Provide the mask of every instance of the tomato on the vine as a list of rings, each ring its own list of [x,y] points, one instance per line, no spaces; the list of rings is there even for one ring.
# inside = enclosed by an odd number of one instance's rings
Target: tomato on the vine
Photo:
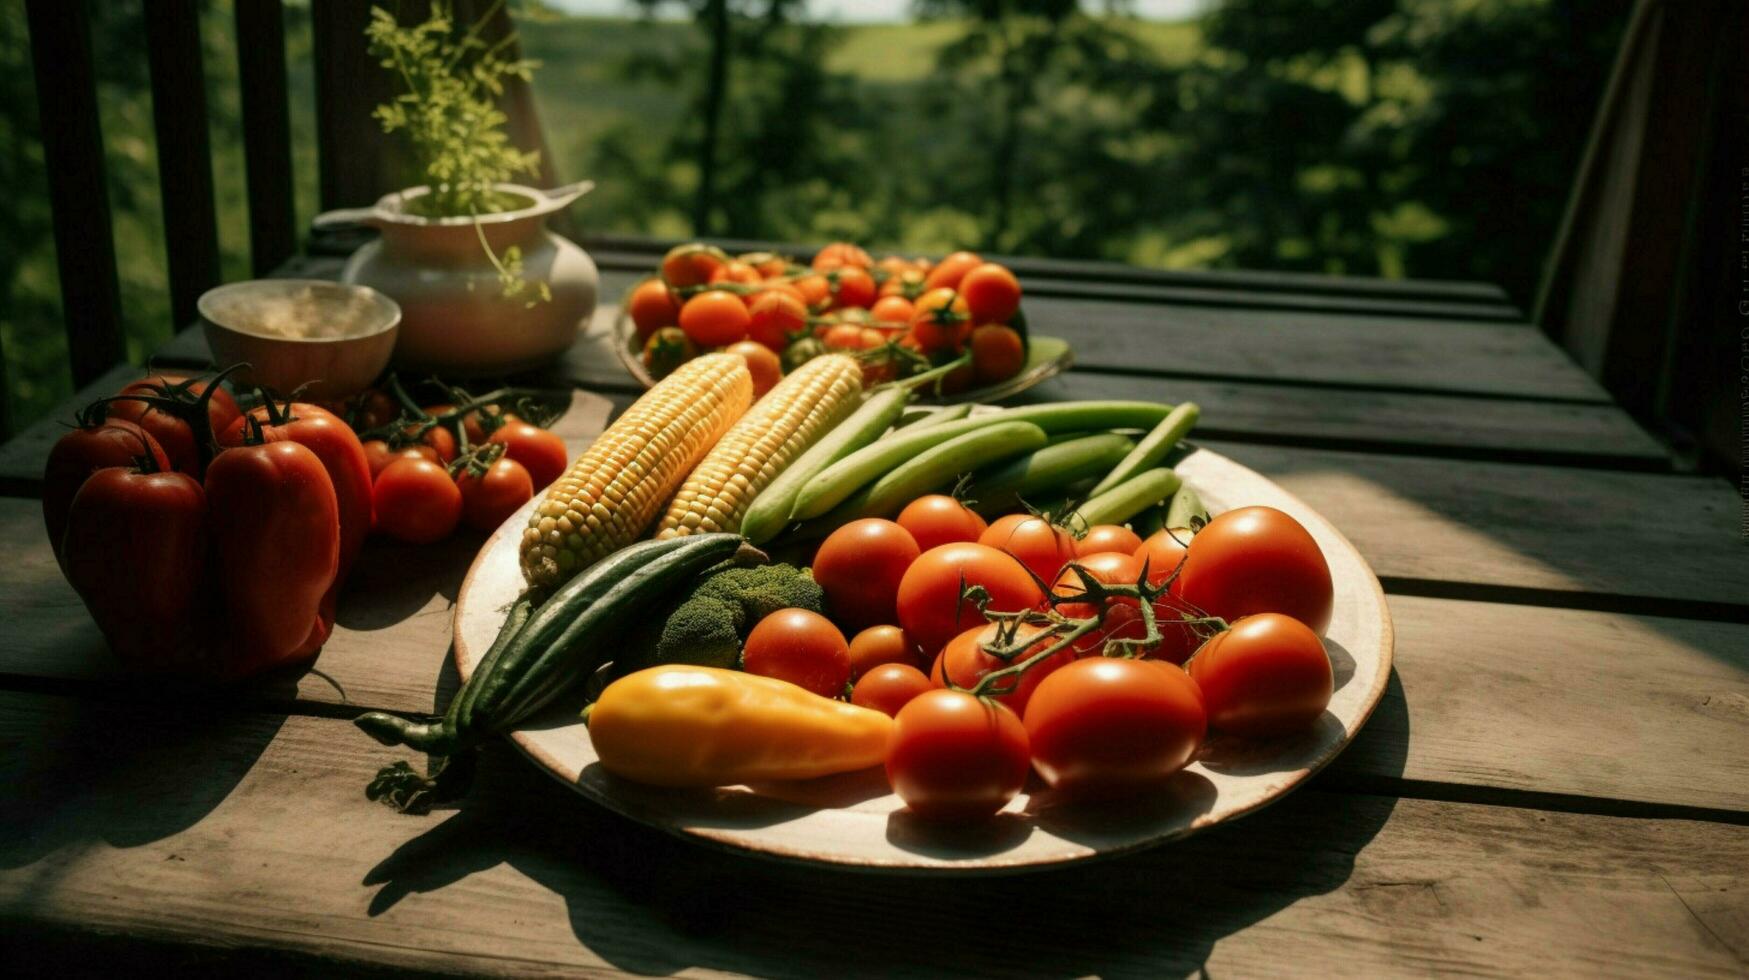
[[[660,265],[662,278],[672,287],[681,288],[706,284],[710,278],[727,260],[721,251],[709,246],[695,243],[677,245],[665,255]]]
[[[483,475],[475,476],[471,470],[465,468],[455,478],[462,497],[462,518],[469,527],[486,532],[496,530],[520,507],[533,497],[534,488],[529,471],[515,460],[501,457],[488,466]]]
[[[971,330],[970,314],[963,298],[951,289],[945,287],[928,291],[916,300],[910,330],[924,352],[931,353],[938,351],[957,352],[963,345]]]
[[[759,284],[763,279],[758,271],[749,264],[736,260],[730,260],[717,268],[710,275],[707,282],[712,284],[721,283],[734,283],[746,285]]]
[[[1208,727],[1202,696],[1196,683],[1176,666],[1156,661],[1098,657],[1078,661],[1051,674],[1036,688],[1024,714],[1034,768],[1050,787],[1068,794],[1090,797],[1125,794],[1157,785],[1190,763],[1200,748]]]
[[[526,468],[537,491],[543,489],[561,476],[569,466],[569,454],[562,439],[552,432],[516,418],[508,422],[493,432],[487,442],[505,445],[505,457],[516,461]]]
[[[1020,373],[1026,362],[1024,345],[1018,333],[1006,325],[986,324],[975,327],[971,332],[969,343],[975,377],[981,384],[989,384],[1008,379]]]
[[[968,270],[956,287],[965,298],[973,316],[980,323],[1007,323],[1019,308],[1022,288],[1013,273],[1004,266],[993,263],[985,263]]]
[[[853,630],[896,622],[897,602],[902,580],[922,552],[910,534],[898,523],[878,518],[866,518],[844,524],[827,537],[817,550],[812,568],[813,579],[821,586],[834,617]]]
[[[1009,708],[956,691],[932,690],[913,697],[897,714],[886,765],[889,781],[896,793],[917,816],[930,820],[963,821],[986,819],[1002,809],[1023,788],[1030,763],[1030,749],[1024,724]]]
[[[1078,567],[1100,584],[1136,586],[1141,578],[1141,563],[1132,556],[1118,552],[1105,552],[1077,558],[1063,568],[1053,585],[1052,595],[1063,597],[1079,597],[1086,593],[1086,584]],[[1140,600],[1116,595],[1105,600],[1105,617],[1100,627],[1077,640],[1073,647],[1078,654],[1097,654],[1108,640],[1138,640],[1146,637],[1146,626],[1140,611]],[[1097,617],[1100,612],[1100,604],[1093,601],[1059,603],[1056,607],[1058,612],[1070,618],[1083,619]]]
[[[678,324],[689,340],[701,347],[721,347],[746,338],[751,320],[748,309],[738,296],[725,290],[715,289],[698,293],[687,299],[680,311]]]
[[[840,308],[867,308],[874,304],[878,296],[878,287],[873,277],[863,268],[852,266],[846,266],[837,270],[833,289],[834,305]]]
[[[404,456],[391,462],[375,480],[372,497],[376,518],[375,529],[397,539],[418,544],[427,544],[442,540],[452,534],[461,519],[463,503],[461,492],[444,467],[427,459]]]
[[[902,575],[897,595],[897,619],[928,656],[933,656],[958,634],[984,620],[972,597],[962,598],[962,586],[981,586],[988,596],[988,608],[993,611],[1010,612],[1037,608],[1043,603],[1043,592],[1015,557],[979,543],[964,542],[942,545],[921,554]]]
[[[430,448],[436,455],[440,463],[447,464],[456,458],[458,447],[455,437],[448,428],[440,424],[434,424],[416,437],[418,442]],[[409,439],[413,438],[423,423],[415,423],[403,427],[402,434]]]
[[[1318,635],[1297,619],[1278,613],[1262,613],[1241,618],[1203,645],[1187,664],[1188,673],[1201,687],[1211,729],[1240,736],[1259,737],[1290,734],[1309,728],[1324,712],[1333,693],[1333,669]]]
[[[880,711],[894,717],[910,700],[935,688],[929,679],[913,665],[901,663],[887,663],[876,667],[861,676],[854,684],[850,699],[852,704]]]
[[[627,311],[633,322],[639,343],[645,343],[651,334],[663,327],[677,325],[679,307],[667,285],[659,279],[652,279],[639,284],[629,295],[626,302]]]
[[[1133,550],[1134,557],[1146,563],[1149,583],[1157,587],[1180,569],[1189,543],[1194,533],[1188,528],[1163,528],[1152,535]]]
[[[870,316],[875,322],[908,326],[915,311],[914,303],[900,295],[887,295],[877,300],[870,308]]]
[[[1229,511],[1215,517],[1191,539],[1176,587],[1177,594],[1192,605],[1229,621],[1255,613],[1276,612],[1294,617],[1321,635],[1327,628],[1333,612],[1333,586],[1328,565],[1316,542],[1301,524],[1285,513],[1274,508],[1255,506]]]
[[[849,647],[852,665],[852,678],[859,677],[878,666],[889,664],[917,665],[919,652],[916,644],[899,626],[883,624],[868,627],[857,633],[850,641]]]
[[[946,256],[930,270],[925,281],[925,289],[932,290],[939,288],[957,288],[968,273],[985,262],[973,252],[959,251]]]
[[[839,241],[829,244],[816,253],[810,266],[817,271],[826,271],[848,267],[868,270],[874,262],[866,251],[853,243]]]
[[[1092,526],[1077,542],[1077,554],[1084,556],[1113,551],[1134,555],[1143,544],[1142,539],[1133,531],[1121,525],[1105,524]]]
[[[952,639],[945,647],[933,666],[931,676],[938,686],[971,689],[990,673],[1024,663],[1057,643],[1061,637],[1038,626],[1023,624],[1014,633],[1013,645],[1024,645],[1025,649],[1009,660],[1003,660],[986,651],[985,647],[997,644],[1001,638],[997,624],[986,624],[968,629]],[[1077,656],[1076,649],[1067,646],[1018,674],[996,679],[984,694],[1018,713],[1023,712],[1032,694],[1048,675],[1074,661]]]
[[[1044,582],[1054,581],[1064,565],[1076,557],[1075,541],[1066,529],[1043,518],[1028,514],[1010,514],[993,521],[978,539],[981,543],[1013,555]]]
[[[851,675],[851,661],[847,643],[839,629],[823,616],[806,609],[788,608],[771,613],[754,626],[745,644],[741,668],[749,673],[788,681],[824,697],[835,698],[842,695]]]
[[[749,309],[748,335],[751,339],[776,352],[781,352],[788,343],[791,336],[804,332],[808,325],[808,311],[798,291],[771,290],[759,294]]]
[[[724,352],[741,356],[746,363],[753,382],[753,396],[756,400],[774,387],[782,377],[782,367],[778,355],[771,348],[752,340],[743,340],[725,347]]]
[[[940,545],[958,542],[976,542],[988,526],[983,518],[954,497],[944,494],[929,494],[913,500],[898,515],[897,522],[913,535],[920,549],[926,551]]]
[[[875,344],[868,344],[870,329],[851,323],[839,323],[828,328],[822,339],[828,348],[840,350],[862,350],[879,345],[880,339],[878,332],[874,332]]]

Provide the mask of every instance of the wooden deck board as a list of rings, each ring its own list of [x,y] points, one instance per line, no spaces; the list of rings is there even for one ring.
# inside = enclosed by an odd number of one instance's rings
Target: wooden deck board
[[[0,820],[0,915],[8,920],[222,947],[271,946],[345,963],[527,975],[566,970],[670,973],[685,969],[804,976],[844,970],[850,954],[859,971],[975,971],[981,974],[1096,973],[1271,973],[1290,961],[1348,974],[1442,971],[1500,975],[1546,972],[1740,976],[1749,942],[1744,911],[1749,828],[1705,822],[1636,820],[1304,790],[1260,814],[1151,852],[1034,876],[953,880],[858,876],[768,864],[675,841],[591,807],[500,748],[485,754],[475,789],[458,811],[406,818],[364,801],[361,789],[376,767],[396,757],[339,720],[111,705],[32,695],[0,694]],[[993,907],[1030,928],[972,929]],[[905,942],[867,942],[870,922],[903,932]]]

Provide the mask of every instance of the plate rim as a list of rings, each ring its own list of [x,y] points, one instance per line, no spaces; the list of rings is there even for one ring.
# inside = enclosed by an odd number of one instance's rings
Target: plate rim
[[[781,849],[738,837],[734,831],[707,827],[687,827],[649,820],[623,803],[563,774],[569,767],[519,729],[506,733],[507,740],[548,775],[592,802],[630,820],[681,839],[740,854],[787,863],[865,873],[931,876],[1001,875],[1046,870],[1143,851],[1252,814],[1283,799],[1302,787],[1352,744],[1381,703],[1394,669],[1395,638],[1394,623],[1384,591],[1375,571],[1348,537],[1328,519],[1270,478],[1219,452],[1185,441],[1193,453],[1206,453],[1215,460],[1249,473],[1316,518],[1332,536],[1346,546],[1365,571],[1379,612],[1379,657],[1377,673],[1345,735],[1301,769],[1289,774],[1278,788],[1207,823],[1194,822],[1168,833],[1093,850],[1089,853],[1008,859],[995,855],[964,864],[918,863],[873,858],[853,859],[839,853],[809,851],[802,848]],[[482,544],[458,588],[451,614],[451,659],[461,680],[470,675],[467,643],[459,627],[470,586],[500,539],[525,527],[528,516],[543,498],[538,494],[509,517]]]

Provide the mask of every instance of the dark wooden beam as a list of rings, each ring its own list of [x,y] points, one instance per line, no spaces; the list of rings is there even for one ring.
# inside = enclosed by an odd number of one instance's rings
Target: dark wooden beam
[[[297,246],[283,10],[281,0],[244,0],[235,5],[235,31],[238,57],[249,217],[252,270],[257,277],[265,276],[295,253]]]
[[[147,55],[151,81],[159,179],[167,253],[173,331],[194,321],[198,296],[220,282],[218,238],[200,30],[200,4],[195,0],[147,0],[144,9]]]
[[[119,294],[88,20],[84,4],[62,0],[27,0],[26,9],[30,34],[45,166],[54,218],[54,237],[72,374],[75,385],[81,386],[99,377],[123,357]]]

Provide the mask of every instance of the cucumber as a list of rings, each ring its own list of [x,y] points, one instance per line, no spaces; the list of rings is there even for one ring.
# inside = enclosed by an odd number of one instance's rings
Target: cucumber
[[[1104,433],[1055,439],[1043,448],[987,468],[975,476],[965,494],[980,511],[1006,511],[1021,502],[1081,480],[1102,476],[1135,446],[1134,440],[1116,434]]]
[[[512,607],[497,639],[480,661],[452,705],[452,726],[459,730],[472,730],[474,706],[484,685],[483,680],[494,672],[503,652],[521,631],[532,616],[535,606],[531,596],[525,594]]]
[[[898,417],[912,396],[906,388],[889,388],[874,393],[848,417],[829,431],[777,476],[751,503],[741,522],[741,533],[756,546],[777,535],[789,522],[797,494],[812,476],[849,454],[878,439]]]
[[[1157,466],[1194,425],[1200,416],[1200,408],[1195,403],[1185,402],[1172,409],[1135,447],[1125,458],[1114,467],[1095,487],[1093,492],[1095,496],[1113,488],[1144,471]]]
[[[912,500],[932,490],[949,485],[960,476],[980,466],[1042,447],[1048,438],[1042,429],[1028,422],[1002,422],[962,434],[922,452],[893,469],[842,505],[850,517],[886,517],[895,514]]]
[[[475,712],[484,731],[502,731],[516,725],[583,680],[616,652],[620,645],[613,641],[637,623],[642,612],[707,568],[732,559],[765,559],[739,534],[695,534],[658,543],[673,545],[645,564],[613,580],[594,601],[577,611],[557,637],[544,647],[524,644],[528,630],[506,650],[499,671],[509,672],[513,683],[497,704],[487,705],[484,692]]]
[[[1065,524],[1078,534],[1098,524],[1122,524],[1141,512],[1171,496],[1182,482],[1174,471],[1162,467],[1145,471],[1107,491],[1093,496],[1069,514]]]
[[[1165,513],[1164,526],[1168,528],[1191,528],[1193,519],[1205,524],[1210,518],[1207,509],[1194,489],[1189,484],[1182,484],[1174,495]]]

